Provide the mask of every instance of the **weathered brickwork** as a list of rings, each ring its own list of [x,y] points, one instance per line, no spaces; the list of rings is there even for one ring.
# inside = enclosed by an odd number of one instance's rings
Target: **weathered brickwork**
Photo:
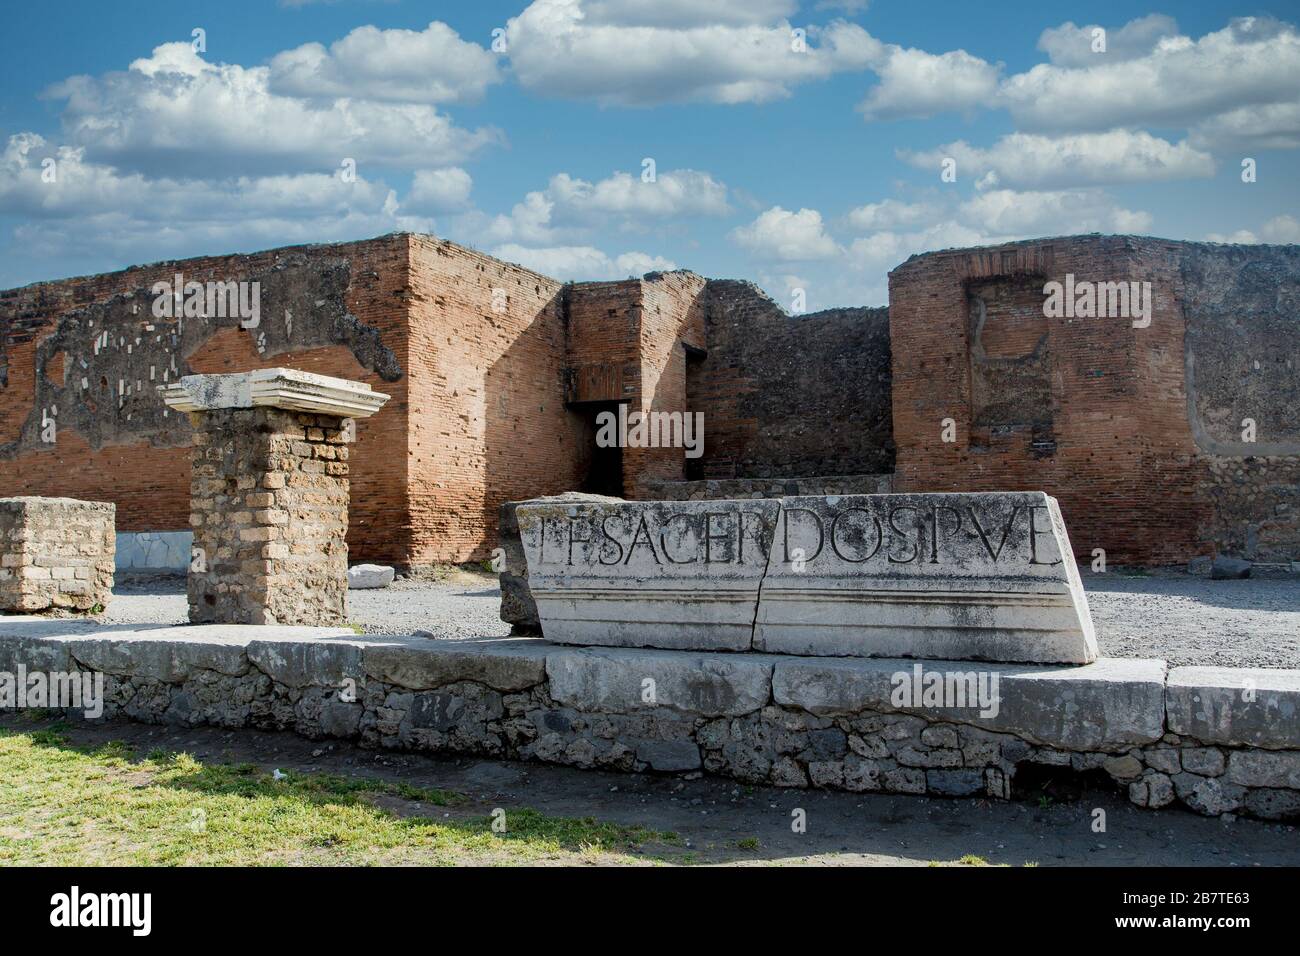
[[[380,453],[395,457],[406,451],[411,522],[409,553],[401,562],[415,565],[485,558],[494,544],[498,508],[504,501],[559,492],[577,487],[584,473],[590,439],[581,417],[565,404],[566,339],[559,282],[433,237],[411,236],[411,283],[408,296],[409,431],[402,443]]]
[[[346,623],[349,437],[356,427],[354,420],[261,407],[193,412],[192,523],[195,550],[188,577],[189,616],[192,623],[334,625]]]
[[[431,236],[395,235],[362,242],[186,260],[0,292],[0,493],[65,495],[115,503],[120,531],[178,531],[187,527],[189,423],[157,400],[155,387],[182,375],[285,366],[364,382],[393,397],[377,416],[359,423],[348,542],[353,559],[410,565],[481,560],[492,548],[501,503],[574,490],[657,498],[664,483],[697,480],[777,481],[893,473],[897,491],[1045,490],[1060,500],[1081,557],[1101,547],[1111,562],[1166,563],[1220,551],[1268,562],[1300,559],[1300,339],[1294,322],[1300,297],[1300,247],[1215,246],[1130,237],[1078,237],[915,256],[891,274],[891,309],[841,309],[793,317],[751,284],[672,271],[618,282],[565,284]],[[1152,282],[1155,308],[1150,327],[1134,328],[1129,318],[1047,318],[1041,285],[1069,273],[1088,280]],[[153,285],[180,272],[187,281],[258,280],[264,299],[258,326],[244,328],[238,319],[156,319]],[[596,448],[595,415],[623,404],[630,410],[702,413],[704,455],[687,459],[682,448]],[[951,418],[957,441],[941,440]]]
[[[405,448],[407,430],[407,354],[408,236],[388,236],[364,242],[280,249],[256,253],[165,262],[104,275],[42,283],[0,293],[0,493],[61,495],[114,502],[120,531],[173,531],[188,528],[190,424],[184,415],[167,410],[155,388],[182,375],[232,372],[281,366],[364,382],[394,397],[379,415],[358,424],[360,463],[355,475],[349,540],[356,554],[372,560],[401,561],[409,551],[410,527],[406,455],[394,451]],[[152,316],[154,282],[172,282],[178,271],[188,281],[261,280],[263,303],[258,327],[244,330],[238,318],[166,320]],[[40,440],[42,410],[57,407],[55,442]],[[105,331],[108,343],[94,347]]]
[[[881,308],[842,309],[792,316],[750,282],[712,280],[706,291],[707,356],[688,369],[688,405],[706,416],[706,449],[701,472],[691,478],[777,478],[888,472],[893,470],[893,423],[890,410],[891,374],[888,310]]]
[[[756,478],[712,479],[689,481],[653,481],[642,484],[642,498],[648,500],[683,501],[691,500],[775,498],[806,495],[844,495],[887,494],[892,491],[892,474],[869,474],[868,475],[818,476],[802,478],[767,479]]]
[[[1277,562],[1300,558],[1300,522],[1297,518],[1300,414],[1294,398],[1300,377],[1296,316],[1300,295],[1300,249],[1230,247],[1130,237],[1073,237],[915,256],[890,274],[894,433],[898,446],[896,486],[899,491],[1043,490],[1059,499],[1078,555],[1088,558],[1100,547],[1111,562],[1174,563],[1217,551]],[[1151,282],[1154,308],[1149,327],[1135,327],[1132,317],[1050,318],[1043,316],[1043,285],[1069,275],[1080,281]],[[1240,441],[1244,417],[1259,421],[1258,442]],[[955,425],[955,442],[942,440],[948,419]]]
[[[110,599],[114,576],[114,506],[110,503],[59,498],[15,497],[0,499],[0,612],[44,611],[53,608],[85,611],[105,606]]]

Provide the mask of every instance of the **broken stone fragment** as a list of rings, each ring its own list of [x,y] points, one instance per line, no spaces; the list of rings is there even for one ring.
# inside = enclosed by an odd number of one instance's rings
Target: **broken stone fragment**
[[[395,573],[394,567],[372,564],[361,564],[350,567],[347,573],[349,589],[371,589],[388,587],[393,582]]]

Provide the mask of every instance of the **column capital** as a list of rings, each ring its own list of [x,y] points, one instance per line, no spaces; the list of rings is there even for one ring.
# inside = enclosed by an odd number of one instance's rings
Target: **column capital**
[[[365,418],[375,414],[391,396],[372,390],[367,383],[284,368],[270,368],[231,374],[190,375],[157,388],[163,400],[170,408],[185,412],[200,412],[231,408],[274,407],[298,412],[333,415],[344,418]]]

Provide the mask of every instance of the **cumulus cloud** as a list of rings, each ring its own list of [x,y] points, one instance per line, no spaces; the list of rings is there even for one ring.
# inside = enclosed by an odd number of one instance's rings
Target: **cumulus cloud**
[[[1201,128],[1192,140],[1199,145],[1213,141],[1214,117],[1239,110],[1300,103],[1300,36],[1294,26],[1270,18],[1250,17],[1232,20],[1227,27],[1194,40],[1185,36],[1163,36],[1146,55],[1117,60],[1099,56],[1083,65],[1040,64],[1003,82],[999,97],[1022,127],[1036,129],[1095,130],[1142,124]],[[1292,121],[1295,113],[1284,110],[1274,118]],[[1257,136],[1267,131],[1259,126]]]
[[[545,190],[531,192],[506,215],[495,216],[481,231],[489,242],[518,241],[536,243],[552,243],[561,238],[570,238],[593,226],[612,223],[626,229],[638,228],[648,220],[682,219],[703,216],[722,216],[730,212],[726,186],[705,172],[683,169],[659,173],[654,182],[645,182],[639,177],[620,171],[594,183],[562,173],[553,176]]]
[[[1109,63],[1136,59],[1150,53],[1161,39],[1179,36],[1178,24],[1174,18],[1161,14],[1152,14],[1131,21],[1117,29],[1106,29],[1096,24],[1077,26],[1072,22],[1044,30],[1038,41],[1038,49],[1047,53],[1052,63],[1065,67],[1083,67],[1095,65],[1102,61]],[[1094,51],[1096,30],[1104,30],[1105,52]]]
[[[792,15],[798,8],[797,0],[714,0],[705,4],[695,0],[586,0],[581,6],[587,23],[604,25],[611,24],[624,26],[691,27],[717,24],[736,26],[767,22]]]
[[[595,100],[610,105],[646,105],[669,102],[758,103],[786,97],[794,84],[821,79],[843,70],[862,70],[884,47],[860,27],[839,20],[825,27],[808,27],[806,50],[795,50],[792,24],[783,18],[795,5],[764,0],[755,4],[636,0],[537,0],[507,23],[506,33],[513,72],[524,88],[543,95]]]
[[[664,258],[640,252],[628,252],[612,258],[602,251],[592,246],[570,246],[528,247],[512,243],[508,243],[493,248],[490,254],[498,258],[518,264],[551,277],[571,281],[620,279],[653,271],[669,271],[677,268],[674,263]]]
[[[880,202],[868,204],[855,208],[848,214],[847,221],[854,228],[861,231],[884,230],[916,225],[934,218],[938,211],[938,207],[930,203],[907,203],[893,199],[887,199]]]
[[[275,94],[314,98],[350,97],[413,103],[458,103],[479,101],[489,85],[501,80],[495,55],[477,44],[464,40],[445,23],[433,21],[422,31],[361,26],[327,47],[319,43],[309,43],[277,54],[270,62],[268,89]]]
[[[1260,229],[1258,234],[1250,230],[1240,229],[1230,234],[1208,233],[1206,239],[1212,242],[1247,244],[1265,243],[1286,244],[1300,243],[1300,221],[1293,216],[1284,214],[1268,220]]]
[[[340,240],[401,230],[427,232],[433,229],[432,219],[405,214],[393,189],[360,176],[350,183],[335,175],[303,173],[212,180],[172,177],[152,178],[87,161],[83,149],[51,145],[38,135],[27,133],[12,136],[0,157],[0,214],[26,217],[15,229],[15,236],[28,254],[111,256],[141,260],[291,243]],[[45,159],[54,159],[52,181],[42,177]]]
[[[1138,233],[1150,230],[1152,218],[1147,212],[1125,209],[1099,190],[1076,190],[1020,192],[1002,189],[985,192],[961,204],[961,214],[968,223],[977,223],[990,232],[1022,237],[1097,232]]]
[[[502,136],[494,129],[463,130],[427,104],[386,103],[344,98],[321,103],[271,92],[269,68],[209,63],[182,41],[158,46],[150,57],[135,60],[127,71],[71,78],[49,89],[48,96],[67,100],[62,119],[69,145],[84,147],[90,159],[153,174],[226,175],[234,168],[253,173],[336,168],[344,158],[388,167],[415,168],[456,164]]]
[[[962,50],[952,51],[938,55],[919,50],[890,45],[871,65],[880,78],[880,82],[858,107],[867,119],[891,119],[907,117],[928,117],[945,111],[964,111],[993,104],[1003,64],[991,64]]]
[[[945,157],[956,160],[958,176],[991,176],[986,183],[1030,187],[1149,182],[1213,176],[1216,167],[1211,154],[1192,148],[1186,141],[1174,144],[1145,132],[1119,129],[1105,132],[1051,136],[1018,132],[1002,137],[990,148],[981,148],[959,141],[921,152],[902,151],[901,158],[919,168],[938,170]]]
[[[785,262],[798,262],[833,258],[841,253],[839,246],[825,231],[821,214],[817,210],[804,208],[794,212],[775,205],[762,213],[751,223],[737,227],[728,235],[731,240],[763,259]]]
[[[439,169],[417,170],[414,174],[411,189],[408,193],[405,201],[409,208],[432,213],[447,212],[466,208],[469,204],[469,199],[472,186],[472,178],[468,172],[458,166]]]

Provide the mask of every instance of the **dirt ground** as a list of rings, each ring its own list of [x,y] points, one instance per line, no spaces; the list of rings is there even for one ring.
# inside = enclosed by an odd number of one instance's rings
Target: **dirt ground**
[[[200,728],[187,730],[123,723],[72,725],[69,742],[83,746],[121,740],[141,756],[156,749],[185,751],[204,761],[254,764],[267,773],[273,769],[367,777],[459,792],[468,799],[444,810],[390,796],[384,800],[385,810],[402,815],[428,815],[432,809],[455,816],[486,817],[495,809],[530,808],[551,816],[584,817],[678,834],[681,840],[655,854],[683,864],[920,866],[955,862],[971,854],[993,865],[1300,866],[1300,834],[1295,826],[1242,819],[1206,819],[1182,810],[1147,811],[1132,807],[1117,791],[1085,791],[1075,799],[1000,801],[928,798],[751,787],[721,778],[615,774],[495,760],[441,758],[364,750],[346,743],[310,741],[292,734]],[[0,726],[31,731],[34,724],[6,715]],[[806,833],[792,832],[793,812],[805,810]],[[1092,832],[1097,807],[1105,811],[1106,832]]]

